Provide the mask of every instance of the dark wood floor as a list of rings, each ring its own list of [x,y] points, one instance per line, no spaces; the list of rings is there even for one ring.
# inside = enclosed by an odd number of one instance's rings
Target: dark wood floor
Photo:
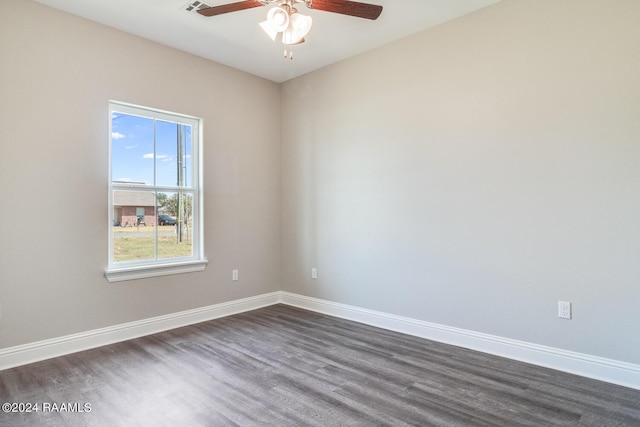
[[[283,305],[276,305],[258,310],[32,364],[0,372],[0,402],[40,403],[40,411],[30,413],[0,413],[0,426],[228,426],[310,426],[437,425],[442,426],[499,425],[563,426],[582,425],[607,426],[640,426],[640,391],[630,389],[388,331]],[[90,403],[90,412],[43,412],[43,403],[83,407]]]

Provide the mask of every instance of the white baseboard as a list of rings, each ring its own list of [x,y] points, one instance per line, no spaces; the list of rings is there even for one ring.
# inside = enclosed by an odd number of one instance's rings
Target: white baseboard
[[[285,304],[386,329],[487,353],[520,361],[640,390],[640,365],[569,351],[452,327],[384,313],[285,292],[281,292],[280,301]]]
[[[628,363],[476,332],[389,314],[286,292],[274,292],[266,294],[109,327],[8,348],[0,349],[0,371],[14,367],[172,329],[281,303],[382,328],[525,362],[616,384],[640,390],[640,365]]]
[[[127,340],[159,332],[244,312],[279,303],[280,292],[275,292],[218,304],[142,320],[65,336],[7,348],[0,350],[0,370],[6,369],[72,353]]]

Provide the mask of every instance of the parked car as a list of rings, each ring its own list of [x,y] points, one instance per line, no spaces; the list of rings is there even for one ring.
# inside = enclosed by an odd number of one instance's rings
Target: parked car
[[[163,225],[174,225],[176,224],[176,220],[168,215],[159,215],[158,218],[158,224],[162,226]]]

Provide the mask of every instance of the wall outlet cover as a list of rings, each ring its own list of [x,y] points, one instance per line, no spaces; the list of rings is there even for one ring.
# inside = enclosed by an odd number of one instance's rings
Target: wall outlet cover
[[[562,319],[571,319],[571,302],[562,301],[558,301],[558,317]]]

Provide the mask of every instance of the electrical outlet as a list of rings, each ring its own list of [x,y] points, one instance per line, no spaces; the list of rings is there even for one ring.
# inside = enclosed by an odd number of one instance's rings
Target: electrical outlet
[[[316,268],[312,268],[311,271],[311,278],[313,279],[317,279],[317,270]]]
[[[562,301],[558,301],[558,317],[564,319],[571,319],[571,304],[570,302]]]
[[[234,281],[238,281],[239,279],[239,273],[238,269],[234,269],[233,271],[232,269],[232,280]]]

